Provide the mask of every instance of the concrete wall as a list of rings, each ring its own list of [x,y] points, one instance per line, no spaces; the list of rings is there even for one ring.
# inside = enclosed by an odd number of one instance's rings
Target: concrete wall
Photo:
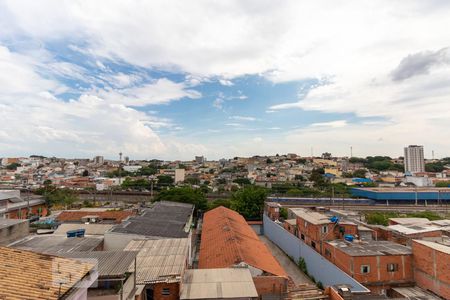
[[[341,270],[299,239],[272,221],[265,215],[263,216],[264,226],[264,234],[273,242],[296,261],[302,256],[305,260],[307,265],[308,271],[316,280],[321,282],[325,286],[329,286],[339,284],[347,284],[351,286],[353,292],[365,293],[370,292],[368,289]]]
[[[26,236],[29,234],[29,221],[25,221],[20,223],[12,225],[11,226],[0,229],[0,246],[6,246],[9,244]]]

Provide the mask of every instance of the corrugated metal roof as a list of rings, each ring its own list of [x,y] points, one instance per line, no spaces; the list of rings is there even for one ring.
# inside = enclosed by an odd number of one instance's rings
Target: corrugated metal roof
[[[65,223],[60,225],[54,233],[56,235],[66,235],[67,231],[72,230],[81,229],[85,229],[85,234],[88,235],[104,235],[105,232],[111,229],[114,225],[115,224],[75,224]]]
[[[59,254],[62,256],[76,259],[79,258],[83,261],[85,258],[89,262],[93,262],[97,264],[98,268],[99,277],[105,277],[109,278],[114,277],[122,277],[125,273],[130,271],[134,271],[134,261],[139,251],[93,251],[91,252],[74,252]]]
[[[163,201],[161,202],[156,202],[152,208],[146,209],[142,215],[132,217],[121,224],[112,229],[112,232],[118,233],[135,234],[150,237],[183,238],[187,237],[189,235],[190,223],[193,211],[193,205],[191,204]]]
[[[184,271],[188,254],[189,242],[189,238],[183,238],[181,239],[170,239],[148,240],[134,240],[129,243],[124,250],[127,251],[139,251],[137,258],[137,266],[136,277],[137,284],[145,284],[157,282],[179,282]]]
[[[258,295],[249,269],[245,268],[223,268],[221,269],[201,269],[187,270],[184,276],[183,283],[180,293],[180,299],[215,299],[238,298],[256,298]]]
[[[80,237],[68,238],[64,236],[44,235],[46,236],[29,236],[11,245],[12,247],[21,249],[25,250],[29,250],[42,253],[57,254],[67,252],[71,252],[92,251],[96,249],[103,241],[103,237]]]

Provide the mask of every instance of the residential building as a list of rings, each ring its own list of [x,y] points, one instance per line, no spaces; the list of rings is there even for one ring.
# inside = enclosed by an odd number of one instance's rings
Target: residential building
[[[192,204],[188,204],[175,202],[162,201],[154,203],[152,207],[144,210],[142,214],[131,217],[121,224],[116,226],[109,231],[105,233],[105,250],[116,250],[123,249],[132,239],[154,239],[177,238],[188,238],[191,234],[191,229],[194,207]]]
[[[174,300],[179,299],[180,291],[180,286],[185,270],[188,265],[190,258],[190,244],[191,242],[189,238],[176,238],[172,239],[142,240],[133,240],[125,247],[124,251],[139,251],[136,260],[136,285],[144,290],[145,299],[162,300]]]
[[[291,210],[296,214],[297,226],[297,233],[299,238],[318,252],[323,254],[323,242],[342,238],[346,235],[350,235],[354,237],[358,236],[358,224],[345,220],[335,216],[330,216],[317,212],[304,209]]]
[[[99,251],[103,250],[103,237],[99,236],[83,237],[69,237],[57,235],[30,235],[9,245],[11,247],[18,249],[26,250],[41,253],[58,255],[62,253],[73,252],[78,252]]]
[[[0,219],[0,246],[5,246],[15,241],[23,238],[29,234],[29,221],[21,219]]]
[[[385,294],[388,289],[395,286],[408,285],[412,285],[414,282],[412,263],[412,252],[411,248],[402,245],[387,241],[378,241],[362,242],[358,241],[350,242],[342,240],[326,241],[324,247],[324,257],[331,261],[342,270],[370,289],[373,294]]]
[[[413,240],[412,245],[412,249],[414,264],[414,276],[417,286],[427,290],[431,291],[444,299],[450,299],[450,244],[445,245],[437,242],[421,240]]]
[[[0,193],[0,218],[19,219],[26,219],[32,216],[44,216],[48,215],[47,206],[44,199],[40,196],[30,196],[25,198],[25,199],[21,197],[20,190],[2,190]]]
[[[88,290],[87,295],[89,300],[111,300],[136,299],[143,296],[142,290],[138,289],[136,285],[136,271],[137,263],[136,258],[138,251],[88,251],[86,252],[74,252],[60,253],[59,255],[64,257],[76,259],[82,261],[91,262],[96,264],[98,275],[97,281]]]
[[[83,300],[87,299],[87,289],[94,283],[97,278],[97,273],[94,269],[94,264],[71,259],[37,253],[5,247],[0,247],[0,299],[31,299],[54,300],[64,299],[71,300]]]
[[[56,218],[57,221],[63,223],[90,223],[113,224],[119,224],[126,219],[134,215],[135,212],[128,210],[116,210],[94,211],[94,212],[82,210],[67,210],[61,212]]]
[[[174,179],[174,183],[176,184],[182,182],[184,182],[185,178],[185,169],[160,169],[159,172],[161,175],[165,175],[170,176]]]
[[[103,165],[104,163],[104,157],[102,156],[95,156],[93,159],[93,163],[97,165]]]
[[[180,298],[182,300],[190,300],[225,299],[235,300],[246,299],[258,299],[258,295],[249,269],[245,268],[220,268],[216,269],[196,269],[186,270],[183,279],[183,283],[181,287]]]
[[[424,151],[423,146],[414,145],[410,145],[410,146],[404,148],[404,161],[405,173],[409,173],[413,174],[419,172],[425,172]]]
[[[231,268],[236,267],[248,268],[252,275],[255,286],[259,296],[279,296],[283,294],[287,291],[287,274],[264,244],[260,240],[254,230],[250,227],[242,216],[237,212],[221,206],[205,213],[203,221],[201,239],[199,262],[199,269]]]
[[[197,164],[201,164],[205,163],[206,160],[204,156],[195,156],[195,161]]]

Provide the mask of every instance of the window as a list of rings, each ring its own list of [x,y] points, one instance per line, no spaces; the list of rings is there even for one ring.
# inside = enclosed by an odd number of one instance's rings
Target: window
[[[305,235],[303,234],[301,234],[301,239],[304,240],[305,240]]]
[[[170,289],[168,288],[163,288],[161,294],[165,296],[171,295],[170,294]]]
[[[387,271],[389,272],[393,272],[398,271],[399,267],[399,266],[400,265],[396,264],[390,263],[392,264],[387,264]]]
[[[326,225],[324,226],[322,226],[322,233],[327,233],[328,231],[328,226]]]
[[[325,254],[327,257],[331,257],[331,251],[330,253],[329,249],[325,249]]]
[[[368,265],[361,265],[361,272],[362,274],[366,274],[370,272],[370,266]]]
[[[316,248],[316,244],[313,240],[311,243],[311,246],[315,249]]]
[[[308,224],[307,221],[304,221],[304,227],[306,228]]]

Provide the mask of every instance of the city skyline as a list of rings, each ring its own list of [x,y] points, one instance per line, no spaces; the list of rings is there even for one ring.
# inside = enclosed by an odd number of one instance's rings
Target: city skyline
[[[294,153],[307,156],[330,152],[336,156],[350,156],[350,146],[356,158],[372,155],[402,156],[404,146],[416,144],[425,146],[425,158],[450,156],[450,99],[450,53],[446,29],[450,26],[450,3],[435,1],[431,2],[411,1],[406,4],[389,1],[375,3],[349,2],[345,4],[251,1],[169,3],[162,1],[135,4],[131,3],[79,1],[66,3],[47,1],[36,3],[29,1],[0,2],[0,113],[3,123],[0,129],[0,157],[39,155],[63,157],[93,157],[98,154],[115,160],[119,152],[134,159],[191,159],[196,155],[203,155],[209,159],[228,157]]]

